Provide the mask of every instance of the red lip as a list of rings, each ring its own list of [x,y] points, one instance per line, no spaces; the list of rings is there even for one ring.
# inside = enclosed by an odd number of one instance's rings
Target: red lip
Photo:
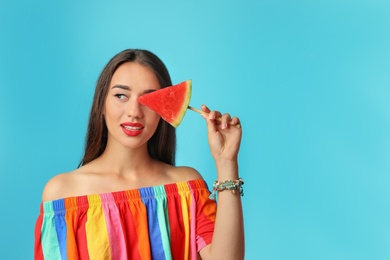
[[[122,129],[124,133],[128,136],[136,136],[142,133],[144,126],[143,125],[139,123],[126,122],[122,124],[121,125]]]
[[[143,129],[143,125],[140,123],[127,122],[120,124],[123,126],[138,127],[142,127]]]

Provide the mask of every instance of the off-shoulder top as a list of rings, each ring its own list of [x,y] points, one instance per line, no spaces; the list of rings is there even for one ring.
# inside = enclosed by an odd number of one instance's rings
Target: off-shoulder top
[[[34,253],[35,259],[48,259],[52,260],[61,259],[105,259],[121,260],[136,259],[197,259],[197,252],[212,241],[216,211],[216,202],[209,199],[210,192],[204,180],[192,180],[190,181],[109,193],[70,197],[41,203],[39,215],[36,222]]]

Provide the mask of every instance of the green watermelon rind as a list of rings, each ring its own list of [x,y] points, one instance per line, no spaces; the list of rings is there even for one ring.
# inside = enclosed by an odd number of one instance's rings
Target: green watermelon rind
[[[175,128],[180,124],[186,113],[190,100],[192,92],[192,82],[191,80],[187,80],[186,82],[185,80],[186,89],[187,87],[186,93],[183,104],[181,107],[181,108],[177,114],[176,119],[177,120],[173,120],[170,124],[174,126]],[[183,81],[182,83],[179,84],[183,84]]]

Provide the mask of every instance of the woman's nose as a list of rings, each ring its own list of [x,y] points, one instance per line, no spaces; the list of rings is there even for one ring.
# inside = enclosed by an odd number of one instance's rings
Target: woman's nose
[[[142,105],[136,100],[131,100],[128,105],[127,108],[127,115],[128,117],[137,118],[142,118],[143,116],[143,112]]]

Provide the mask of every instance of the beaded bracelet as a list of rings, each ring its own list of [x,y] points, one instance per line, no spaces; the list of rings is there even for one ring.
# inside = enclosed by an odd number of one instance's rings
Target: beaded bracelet
[[[240,177],[238,180],[234,180],[216,181],[214,182],[212,191],[209,197],[210,199],[215,200],[216,200],[216,196],[217,192],[225,190],[231,190],[233,194],[236,194],[236,190],[238,190],[239,188],[240,194],[242,197],[244,194],[242,185],[245,183],[243,181]]]

